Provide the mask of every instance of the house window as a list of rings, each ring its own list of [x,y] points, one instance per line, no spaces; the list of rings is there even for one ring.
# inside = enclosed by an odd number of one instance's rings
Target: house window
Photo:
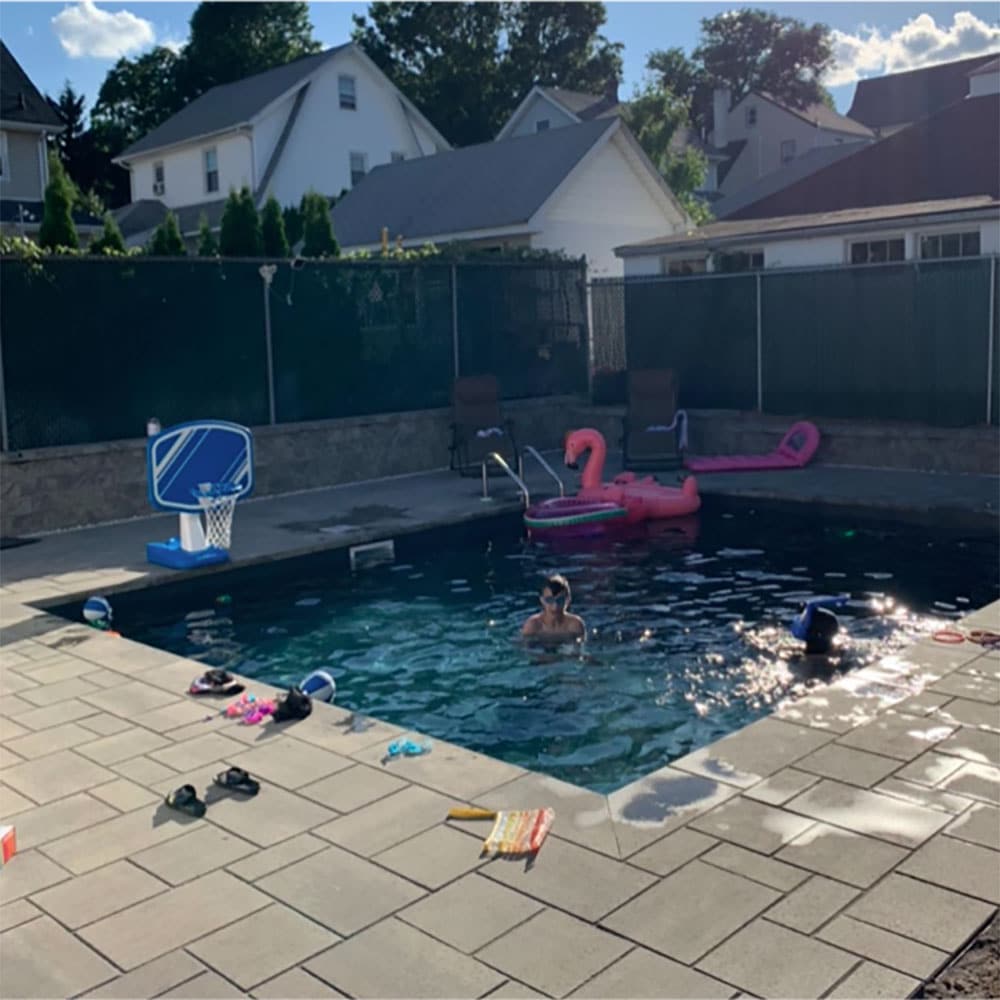
[[[366,172],[366,153],[351,152],[349,160],[350,164],[350,170],[351,186],[354,187],[362,180]]]
[[[6,133],[0,132],[0,181],[9,181],[9,175],[8,150]]]
[[[980,234],[978,230],[964,232],[924,236],[920,237],[920,258],[925,259],[932,259],[962,257],[972,257],[980,255]]]
[[[536,132],[542,132],[548,130],[550,126],[550,119],[543,119],[536,122]]]
[[[905,253],[904,238],[897,238],[855,242],[850,243],[850,264],[867,264],[900,261],[905,260]]]
[[[153,191],[154,195],[161,196],[165,193],[165,174],[163,161],[154,163],[153,168]]]
[[[395,163],[404,161],[406,158],[405,153],[401,151],[392,151],[390,155],[391,157],[391,162]]]
[[[714,271],[722,273],[735,273],[762,270],[764,266],[764,256],[763,251],[747,250],[749,251],[718,252],[714,258]]]
[[[757,107],[748,107],[745,112],[745,122],[747,127],[755,127],[757,123]]]
[[[707,263],[706,258],[676,258],[662,257],[661,262],[661,270],[664,275],[679,277],[705,273],[707,269]]]
[[[781,162],[784,164],[791,162],[796,156],[796,144],[795,140],[786,140],[781,142],[780,150]]]
[[[204,151],[205,189],[207,193],[213,193],[219,191],[219,178],[217,154],[217,149],[213,147]]]
[[[357,106],[356,93],[356,88],[355,77],[348,75],[339,75],[338,80],[339,103],[340,109],[355,110]]]

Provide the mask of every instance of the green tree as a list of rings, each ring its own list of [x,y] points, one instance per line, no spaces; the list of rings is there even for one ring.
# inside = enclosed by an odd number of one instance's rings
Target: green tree
[[[39,243],[43,248],[53,249],[57,247],[78,248],[79,244],[78,236],[72,216],[72,210],[75,192],[73,186],[65,172],[61,161],[55,152],[50,151],[48,155],[49,180],[45,190],[43,216],[39,233]]]
[[[197,251],[198,256],[203,257],[213,257],[218,256],[219,252],[218,243],[212,232],[206,214],[202,213],[199,219],[198,246]]]
[[[306,257],[339,257],[339,246],[334,235],[329,201],[325,196],[311,190],[304,195],[302,212],[303,220],[303,234],[304,244],[301,253]]]
[[[160,257],[186,256],[186,248],[178,224],[177,219],[173,212],[168,211],[165,218],[155,230],[149,248],[150,255]]]
[[[231,190],[224,207],[220,227],[219,252],[223,257],[253,257],[260,256],[262,252],[262,236],[260,219],[249,188],[245,186],[238,192]]]
[[[455,145],[466,145],[490,140],[535,82],[602,94],[616,86],[621,74],[621,45],[611,43],[598,32],[607,19],[603,3],[543,3],[372,2],[366,16],[355,15],[353,37],[389,77]]]
[[[300,201],[300,206],[289,205],[284,208],[282,213],[286,236],[290,247],[294,248],[302,238],[303,228],[303,215]]]
[[[110,251],[124,253],[126,249],[122,234],[114,218],[110,212],[105,212],[104,217],[104,223],[102,235],[90,243],[89,252],[95,254],[103,254]]]
[[[272,258],[287,258],[290,254],[289,241],[286,234],[283,216],[280,205],[272,195],[268,197],[261,214],[262,243],[264,256]]]

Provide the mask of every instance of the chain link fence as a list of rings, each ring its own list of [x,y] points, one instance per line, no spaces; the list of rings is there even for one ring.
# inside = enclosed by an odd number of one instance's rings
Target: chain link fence
[[[262,274],[261,261],[178,259],[52,258],[37,262],[0,260],[0,347],[2,442],[5,451],[141,437],[148,417],[155,414],[164,426],[207,416],[253,426],[447,406],[454,376],[495,373],[507,399],[587,391],[588,340],[584,267],[579,263],[493,262],[278,262],[270,276]]]

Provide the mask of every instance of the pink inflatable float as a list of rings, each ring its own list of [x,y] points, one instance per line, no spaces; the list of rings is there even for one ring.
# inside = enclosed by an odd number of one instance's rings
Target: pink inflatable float
[[[581,480],[581,487],[575,497],[550,500],[532,505],[525,513],[525,523],[532,532],[574,537],[602,534],[645,521],[678,517],[694,513],[700,508],[700,501],[696,480],[691,476],[678,488],[662,486],[651,476],[640,479],[632,472],[622,473],[609,483],[601,482],[606,458],[606,445],[603,436],[595,429],[587,428],[571,432],[566,438],[565,463],[572,467],[585,452],[590,452]]]
[[[684,463],[685,467],[695,472],[718,472],[792,469],[804,467],[813,457],[820,443],[820,433],[816,426],[810,422],[803,421],[793,424],[775,450],[767,454],[757,455],[725,455],[687,458]]]

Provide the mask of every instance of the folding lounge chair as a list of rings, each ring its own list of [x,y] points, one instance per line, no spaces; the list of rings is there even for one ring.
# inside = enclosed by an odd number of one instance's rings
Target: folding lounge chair
[[[493,375],[458,377],[453,384],[452,397],[453,422],[450,467],[463,475],[476,475],[480,473],[482,463],[490,453],[497,452],[517,471],[518,453],[512,421],[504,418],[501,410],[499,384]],[[489,463],[488,469],[491,474],[500,471],[496,463]]]
[[[686,415],[682,413],[678,417],[677,402],[678,388],[676,373],[670,369],[631,370],[628,374],[627,410],[624,420],[623,450],[625,467],[632,469],[675,469],[680,467],[683,450],[686,446]]]

